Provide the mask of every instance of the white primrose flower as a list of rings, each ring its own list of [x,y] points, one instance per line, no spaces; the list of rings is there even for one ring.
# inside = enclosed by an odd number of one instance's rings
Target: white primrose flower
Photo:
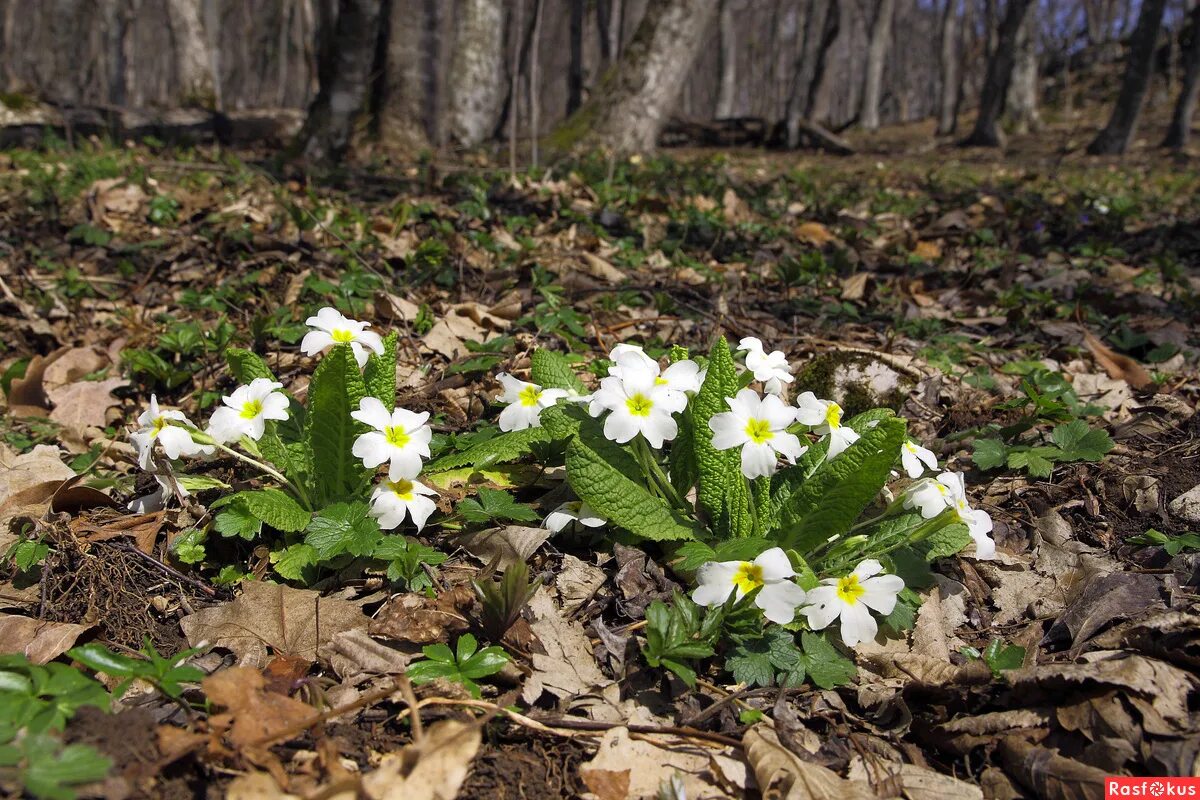
[[[430,456],[429,444],[433,433],[427,423],[429,412],[415,413],[400,407],[389,413],[381,401],[373,397],[366,397],[361,400],[359,409],[351,413],[351,417],[375,429],[357,437],[352,448],[352,454],[361,459],[368,469],[389,461],[389,477],[390,481],[411,480],[419,474],[422,466],[422,459]]]
[[[611,375],[602,379],[600,389],[592,395],[588,412],[597,417],[606,410],[610,412],[605,420],[604,433],[608,439],[621,443],[628,442],[641,433],[653,448],[660,449],[665,441],[674,439],[678,432],[678,425],[671,415],[683,411],[687,402],[686,396],[681,392],[670,389],[665,383],[659,383],[657,373],[646,366],[628,359],[622,363],[620,377]]]
[[[793,463],[807,450],[795,435],[787,432],[787,427],[795,420],[795,410],[773,395],[760,398],[754,390],[746,388],[739,391],[734,398],[725,398],[731,410],[713,415],[709,421],[709,426],[713,433],[713,446],[719,451],[741,446],[741,471],[749,479],[773,475],[777,470],[778,455],[782,455]]]
[[[905,494],[904,508],[918,510],[923,518],[932,519],[947,509],[954,510],[959,520],[968,527],[969,532],[976,545],[976,559],[989,560],[995,557],[995,541],[988,535],[993,529],[993,520],[985,511],[971,507],[966,497],[964,480],[961,473],[943,472],[934,479],[922,479],[908,489]]]
[[[740,340],[738,350],[746,351],[745,362],[747,369],[753,373],[755,380],[762,382],[766,393],[777,396],[782,395],[785,384],[790,383],[795,379],[784,353],[778,350],[767,353],[760,339],[753,337],[746,337]]]
[[[250,384],[237,387],[231,395],[221,398],[224,405],[213,412],[207,431],[215,439],[223,443],[233,442],[244,436],[256,441],[264,434],[266,420],[288,420],[288,398],[280,390],[283,384],[264,378],[256,378]]]
[[[540,414],[543,409],[555,405],[559,399],[568,397],[568,391],[561,389],[545,389],[536,384],[522,381],[507,373],[501,373],[498,378],[503,387],[503,391],[495,400],[509,404],[501,413],[498,420],[500,429],[505,432],[521,430],[541,426]]]
[[[691,596],[698,605],[717,606],[724,604],[735,591],[738,601],[755,589],[760,589],[755,599],[755,605],[762,610],[766,619],[779,624],[787,624],[793,621],[796,610],[805,600],[805,591],[791,580],[795,573],[784,550],[776,546],[764,552],[752,561],[706,562],[697,571],[698,587]]]
[[[577,500],[563,503],[544,518],[543,527],[553,532],[558,533],[571,523],[576,522],[586,527],[595,528],[608,524],[606,520],[596,514],[585,502]]]
[[[174,423],[180,423],[184,426],[194,427],[183,412],[176,410],[160,409],[155,395],[152,394],[148,407],[137,418],[138,430],[130,434],[130,439],[137,450],[139,466],[145,470],[150,470],[152,462],[153,444],[157,441],[169,459],[213,453],[214,449],[211,445],[201,445],[195,442],[186,428]]]
[[[384,347],[380,334],[366,330],[370,323],[349,319],[332,307],[326,307],[319,310],[317,315],[307,318],[306,324],[316,329],[306,334],[301,343],[301,349],[304,354],[311,357],[331,346],[343,343],[349,344],[360,368],[364,366],[368,358],[368,349],[379,355],[383,355]]]
[[[836,619],[841,617],[841,638],[846,645],[852,647],[874,638],[878,630],[877,622],[871,615],[871,609],[883,615],[890,614],[895,606],[898,594],[904,587],[903,579],[895,575],[881,574],[883,567],[876,559],[863,560],[847,577],[822,580],[822,585],[808,592],[809,605],[802,610],[812,631],[824,629]]]
[[[399,526],[407,516],[411,518],[417,530],[421,530],[429,517],[436,508],[436,503],[429,498],[437,496],[437,492],[423,484],[414,480],[403,478],[398,480],[386,480],[377,485],[372,493],[370,514],[377,519],[381,529],[390,530]]]
[[[698,392],[702,384],[704,375],[696,362],[688,359],[681,360],[662,370],[657,361],[649,357],[640,346],[622,343],[615,346],[608,356],[614,362],[609,369],[609,376],[621,378],[625,369],[642,369],[651,371],[655,376],[656,384],[677,392],[690,393]]]
[[[830,438],[827,458],[833,459],[861,437],[850,428],[841,424],[843,410],[837,403],[818,399],[811,391],[806,391],[797,398],[798,409],[795,417],[800,423],[813,427],[813,431],[820,435],[828,434]]]
[[[926,469],[937,469],[937,460],[935,455],[928,449],[910,440],[903,442],[901,450],[901,463],[908,476],[914,480],[920,478],[924,473]]]

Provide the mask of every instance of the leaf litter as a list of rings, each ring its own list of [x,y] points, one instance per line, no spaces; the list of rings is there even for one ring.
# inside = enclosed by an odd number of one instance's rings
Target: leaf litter
[[[207,181],[188,185],[169,163],[155,169],[154,192],[175,192],[199,212],[153,235],[145,221],[148,184],[105,178],[65,203],[56,226],[39,226],[37,205],[10,202],[5,221],[31,235],[3,267],[8,307],[0,515],[5,552],[16,542],[47,541],[54,551],[32,571],[11,568],[1,592],[5,649],[50,662],[87,637],[136,649],[147,634],[165,654],[204,645],[205,682],[190,691],[213,702],[212,714],[184,714],[169,701],[150,706],[160,737],[143,758],[221,782],[230,796],[454,796],[534,769],[550,796],[649,797],[676,778],[690,796],[868,797],[1097,796],[1103,774],[1190,774],[1200,747],[1193,672],[1200,661],[1194,551],[1130,542],[1152,528],[1170,540],[1196,529],[1190,498],[1200,487],[1196,328],[1180,310],[1195,306],[1196,278],[1151,265],[1196,258],[1199,243],[1182,236],[1166,250],[1152,232],[1198,217],[1195,204],[1149,180],[1138,220],[1083,220],[1089,193],[1118,191],[1111,178],[1081,167],[1054,182],[1023,168],[962,167],[973,189],[936,184],[916,161],[881,179],[868,164],[807,162],[822,195],[764,171],[765,156],[748,156],[724,166],[698,161],[652,167],[696,182],[685,196],[646,178],[652,202],[612,195],[598,204],[584,165],[561,181],[520,178],[495,193],[492,217],[472,220],[459,183],[399,187],[401,200],[422,213],[395,217],[392,197],[322,194],[201,161]],[[983,471],[980,498],[997,521],[998,560],[940,560],[910,635],[881,640],[859,653],[857,685],[838,689],[755,689],[704,682],[693,692],[643,664],[635,647],[647,607],[679,588],[668,565],[624,544],[596,559],[593,543],[520,526],[427,538],[452,555],[428,591],[391,594],[381,575],[343,584],[329,574],[316,591],[268,584],[263,554],[237,553],[247,575],[234,594],[215,582],[219,570],[181,564],[171,544],[208,522],[202,500],[148,519],[114,510],[140,491],[121,430],[139,393],[150,388],[194,414],[228,383],[219,365],[224,279],[244,309],[232,328],[289,344],[306,308],[337,288],[365,312],[405,327],[398,387],[408,406],[444,412],[444,435],[461,435],[496,393],[485,377],[497,366],[522,375],[539,338],[586,356],[626,340],[704,344],[717,330],[784,342],[790,358],[836,351],[841,363],[802,366],[797,381],[846,405],[896,403],[943,458],[970,470],[972,441],[987,423],[1017,424],[1021,411],[1002,408],[1040,366],[1063,377],[1118,446],[1100,462],[1055,463],[1048,478],[1006,468]],[[479,625],[468,583],[480,569],[501,570],[520,559],[543,584],[519,619],[528,630],[514,663],[485,684],[481,701],[438,683],[408,688],[402,673],[424,644],[453,642]],[[562,477],[470,469],[447,481],[445,505],[488,488],[555,487]],[[366,221],[299,226],[316,202],[361,213]],[[93,281],[79,292],[35,256],[47,249]],[[121,242],[60,244],[77,224],[120,235]],[[152,796],[172,779],[150,767],[125,788]],[[304,370],[295,351],[271,346],[276,375]],[[381,733],[380,748],[329,734],[347,725]],[[103,498],[54,496],[74,476]],[[1013,645],[1025,653],[994,672],[989,662]],[[216,458],[205,476],[227,483],[234,472]],[[18,181],[2,188],[14,198],[29,190]]]

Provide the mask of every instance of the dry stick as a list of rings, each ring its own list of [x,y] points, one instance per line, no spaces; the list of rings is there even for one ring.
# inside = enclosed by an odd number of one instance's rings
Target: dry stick
[[[423,722],[419,710],[419,705],[412,687],[411,681],[406,674],[401,674],[398,678],[401,692],[409,708],[413,710],[412,716],[412,736],[415,743],[419,744],[424,736]]]
[[[255,748],[268,747],[280,742],[286,741],[325,721],[368,706],[385,699],[396,692],[399,687],[395,681],[391,686],[381,688],[363,695],[352,702],[289,725],[280,730],[263,737],[248,746]]]
[[[210,597],[218,597],[218,590],[182,573],[151,555],[142,551],[135,546],[126,542],[116,542],[115,546],[140,558],[177,581],[183,582]]]

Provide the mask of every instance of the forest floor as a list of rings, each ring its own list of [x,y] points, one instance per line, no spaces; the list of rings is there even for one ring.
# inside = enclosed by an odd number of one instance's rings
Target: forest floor
[[[433,797],[435,789],[464,797],[653,797],[675,775],[689,799],[726,796],[968,798],[1103,798],[1103,775],[1193,775],[1200,760],[1200,608],[1200,375],[1200,172],[1187,160],[1006,159],[952,151],[848,159],[741,152],[579,163],[537,176],[471,167],[345,172],[311,183],[261,170],[252,154],[92,146],[0,153],[0,373],[7,402],[0,437],[0,653],[24,653],[28,662],[0,661],[0,675],[34,675],[32,664],[71,664],[70,647],[96,642],[117,656],[98,677],[110,692],[125,674],[142,676],[119,700],[76,704],[69,691],[6,680],[0,691],[5,716],[44,701],[59,723],[1,746],[0,784],[44,796],[165,797]],[[797,367],[794,395],[808,388],[853,410],[891,404],[948,468],[966,472],[973,502],[994,517],[997,560],[958,556],[936,560],[912,629],[858,647],[854,679],[844,686],[750,687],[729,680],[717,659],[699,660],[695,689],[645,662],[638,641],[648,604],[687,587],[659,551],[529,527],[561,500],[561,472],[519,466],[456,470],[438,483],[440,516],[417,539],[448,556],[408,592],[378,569],[339,569],[276,588],[269,543],[209,532],[206,507],[240,479],[230,458],[196,463],[195,493],[185,504],[136,515],[124,504],[155,487],[138,469],[127,433],[150,396],[202,420],[233,386],[222,355],[231,344],[256,350],[294,394],[303,393],[312,363],[298,352],[306,317],[328,304],[401,336],[398,405],[433,414],[435,450],[450,454],[495,431],[497,372],[526,376],[535,346],[571,353],[584,375],[619,341],[641,342],[655,356],[679,344],[701,354],[716,335],[757,337]],[[421,647],[485,633],[470,581],[517,558],[544,584],[500,643],[513,661],[482,683],[480,700],[447,680],[412,687],[398,676]],[[466,522],[454,509],[481,487],[510,490],[524,509],[499,526]],[[1055,454],[1052,430],[1075,419],[1111,436],[1112,450],[1085,461]],[[185,662],[209,677],[132,666],[193,648]]]

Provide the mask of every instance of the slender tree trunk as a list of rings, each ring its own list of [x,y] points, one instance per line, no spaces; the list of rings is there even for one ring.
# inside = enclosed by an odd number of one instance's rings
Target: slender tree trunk
[[[569,62],[567,78],[567,96],[566,113],[570,116],[582,103],[584,83],[583,54],[583,40],[585,5],[585,0],[569,0],[569,49]]]
[[[579,145],[606,148],[619,152],[652,151],[680,92],[718,8],[718,0],[650,0],[636,33],[621,57],[605,74],[589,99],[552,133],[549,144],[558,152],[565,152]]]
[[[959,0],[947,0],[945,11],[941,22],[940,41],[940,68],[942,80],[939,103],[938,123],[936,133],[940,136],[949,136],[955,132],[957,125],[958,98],[960,90],[960,68],[959,59],[960,51],[958,31],[958,12]]]
[[[1166,0],[1143,0],[1138,22],[1130,40],[1130,50],[1118,97],[1108,124],[1089,145],[1088,152],[1095,155],[1124,153],[1132,140],[1153,72],[1153,60],[1165,7]]]
[[[820,92],[825,73],[826,56],[840,29],[840,5],[838,0],[811,0],[805,20],[801,45],[799,49],[785,114],[786,120],[787,146],[793,148],[798,147],[803,124],[816,116],[815,104]]]
[[[596,20],[601,70],[606,70],[612,59],[611,29],[612,25],[611,20],[612,13],[611,0],[596,0]]]
[[[1184,50],[1184,69],[1183,82],[1170,125],[1162,146],[1176,149],[1184,149],[1188,144],[1192,122],[1200,92],[1200,4],[1197,4],[1192,10],[1181,37]]]
[[[892,34],[892,24],[895,7],[895,0],[878,0],[875,17],[871,29],[868,47],[863,97],[860,109],[860,124],[863,129],[870,131],[877,130],[880,124],[879,109],[882,94],[883,72],[888,48]]]
[[[166,7],[179,82],[182,90],[182,100],[185,104],[209,106],[213,105],[215,96],[215,81],[207,43],[201,18],[201,0],[169,0]]]
[[[426,50],[426,34],[428,27],[425,15],[428,10],[425,0],[385,0],[385,24],[387,33],[383,56],[382,90],[376,120],[381,141],[385,146],[405,150],[416,150],[430,146],[427,111],[429,107],[428,87],[425,70],[429,62]]]
[[[506,95],[505,87],[506,81],[504,58],[504,0],[463,0],[456,20],[455,41],[449,76],[448,135],[457,144],[468,147],[476,146],[489,137],[495,129]]]
[[[1018,32],[1014,67],[1006,98],[1007,115],[1012,122],[1013,130],[1017,133],[1024,134],[1037,129],[1040,124],[1040,118],[1038,108],[1038,60],[1036,44],[1036,13],[1027,13]]]
[[[715,115],[716,119],[726,119],[736,116],[735,108],[738,89],[738,74],[737,65],[738,53],[737,40],[738,36],[735,0],[721,0],[719,20],[720,58],[720,79],[718,97]]]
[[[989,62],[981,91],[978,115],[972,133],[960,144],[968,146],[1000,147],[1001,140],[998,124],[1004,105],[1015,62],[1015,45],[1020,27],[1031,5],[1031,0],[1009,0],[1005,14],[997,30],[997,43]]]
[[[336,160],[342,157],[349,146],[356,117],[363,108],[368,94],[370,74],[375,56],[381,12],[381,0],[339,0],[336,28],[329,46],[323,50],[318,69],[320,88],[308,111],[307,119],[297,139],[296,150],[305,158],[312,161]]]

